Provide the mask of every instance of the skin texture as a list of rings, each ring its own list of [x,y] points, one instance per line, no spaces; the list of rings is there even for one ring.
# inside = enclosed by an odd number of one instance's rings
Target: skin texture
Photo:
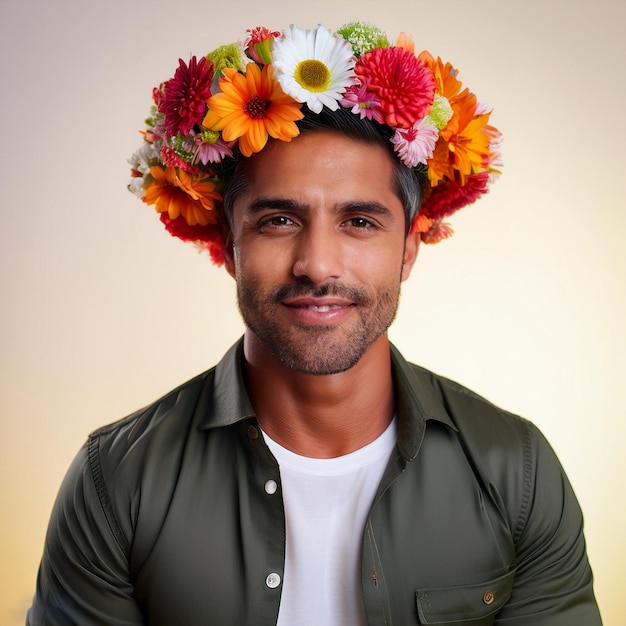
[[[247,326],[244,345],[248,391],[262,427],[278,442],[302,455],[326,457],[345,454],[369,443],[387,427],[394,410],[387,330],[396,313],[401,282],[407,279],[418,254],[418,235],[405,236],[405,220],[402,205],[392,186],[392,157],[382,147],[355,141],[332,131],[316,131],[302,135],[290,143],[275,141],[250,159],[250,183],[234,203],[233,250],[226,256],[226,268],[236,280],[240,310]]]

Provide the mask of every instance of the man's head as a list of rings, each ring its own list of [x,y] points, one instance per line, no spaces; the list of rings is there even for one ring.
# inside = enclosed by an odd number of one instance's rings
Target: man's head
[[[282,33],[261,27],[248,30],[241,42],[221,47],[186,64],[182,59],[173,77],[153,90],[154,103],[143,146],[131,159],[133,177],[129,188],[159,213],[161,221],[172,235],[207,248],[214,263],[221,265],[228,240],[227,216],[247,177],[247,160],[276,141],[288,143],[301,134],[327,128],[372,145],[382,145],[394,157],[394,185],[406,209],[405,231],[419,232],[422,242],[434,243],[453,234],[445,219],[486,192],[498,166],[500,133],[489,124],[490,113],[458,79],[456,68],[425,51],[416,55],[412,39],[401,33],[394,45],[382,30],[364,22],[352,22],[332,32],[320,25],[309,31],[293,25]]]

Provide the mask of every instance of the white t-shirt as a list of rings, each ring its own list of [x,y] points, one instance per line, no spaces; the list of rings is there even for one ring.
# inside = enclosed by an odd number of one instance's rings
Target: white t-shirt
[[[360,564],[362,538],[366,520],[379,484],[396,441],[396,420],[394,419],[384,433],[367,446],[344,456],[328,459],[311,458],[298,455],[279,445],[263,432],[267,444],[279,463],[286,519],[286,560],[277,626],[357,626],[366,624],[362,598]]]

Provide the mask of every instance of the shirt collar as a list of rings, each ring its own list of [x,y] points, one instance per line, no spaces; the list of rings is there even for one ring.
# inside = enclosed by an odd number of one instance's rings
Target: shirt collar
[[[398,446],[401,453],[407,460],[412,460],[416,457],[423,439],[427,422],[432,419],[444,424],[452,429],[457,430],[446,410],[434,382],[432,373],[408,363],[393,344],[390,343],[392,370],[396,392],[396,406],[399,419]]]
[[[417,454],[423,438],[427,421],[436,420],[455,430],[457,430],[447,413],[433,381],[432,374],[407,362],[393,344],[390,344],[392,370],[397,398],[396,403],[398,419],[398,444],[401,454],[408,460],[412,460]],[[255,416],[245,387],[243,361],[243,339],[239,339],[228,351],[214,369],[212,389],[202,396],[198,409],[203,416],[199,425],[200,430],[228,426]]]
[[[243,338],[242,338],[229,349],[214,369],[214,375],[212,381],[212,386],[203,397],[198,408],[203,416],[199,425],[199,429],[205,429],[228,426],[245,419],[255,416],[245,387],[243,361]]]

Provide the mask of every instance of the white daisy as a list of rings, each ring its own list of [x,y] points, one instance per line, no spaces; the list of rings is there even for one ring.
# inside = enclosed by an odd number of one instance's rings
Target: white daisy
[[[310,110],[316,113],[320,113],[324,105],[334,112],[338,107],[338,102],[347,88],[357,81],[353,70],[355,63],[351,46],[343,37],[333,35],[320,24],[313,30],[303,30],[292,24],[289,30],[284,32],[282,37],[275,39],[272,46],[272,64],[275,69],[275,76],[283,91],[299,102],[306,103]]]

